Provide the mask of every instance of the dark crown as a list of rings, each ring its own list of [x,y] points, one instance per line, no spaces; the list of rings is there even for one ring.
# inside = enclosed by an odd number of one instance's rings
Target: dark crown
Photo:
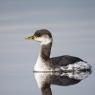
[[[42,30],[37,30],[34,35],[38,37],[41,37],[43,35],[48,35],[51,39],[52,37],[52,36],[50,32],[51,31],[49,31],[46,29],[40,29]]]

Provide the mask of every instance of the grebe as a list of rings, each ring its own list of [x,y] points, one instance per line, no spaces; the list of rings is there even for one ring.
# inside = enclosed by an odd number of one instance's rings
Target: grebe
[[[90,70],[91,66],[86,62],[83,60],[77,57],[66,55],[56,57],[50,58],[51,49],[53,40],[52,34],[46,29],[40,29],[42,30],[37,30],[34,34],[33,36],[30,36],[25,39],[32,40],[34,40],[40,42],[41,47],[37,61],[35,65],[34,66],[34,71],[61,71],[68,70],[66,71],[71,70],[69,71],[76,70]]]

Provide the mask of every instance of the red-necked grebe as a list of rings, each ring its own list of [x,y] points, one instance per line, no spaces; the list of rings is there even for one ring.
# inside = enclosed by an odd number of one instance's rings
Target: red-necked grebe
[[[47,30],[45,29],[40,29],[42,30],[38,30],[33,34],[35,35],[25,38],[29,40],[34,40],[40,42],[41,47],[40,51],[36,64],[34,66],[34,71],[58,71],[71,70],[69,71],[76,70],[88,70],[92,67],[83,60],[77,57],[66,55],[56,57],[50,58],[51,49],[53,40],[52,34]]]

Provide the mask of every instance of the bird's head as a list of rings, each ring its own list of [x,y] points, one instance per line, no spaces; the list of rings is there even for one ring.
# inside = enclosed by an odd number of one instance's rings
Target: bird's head
[[[52,42],[52,35],[51,34],[48,30],[44,29],[40,29],[42,30],[37,30],[34,34],[33,36],[30,36],[24,39],[39,41],[37,42],[39,42],[44,45],[48,44]]]

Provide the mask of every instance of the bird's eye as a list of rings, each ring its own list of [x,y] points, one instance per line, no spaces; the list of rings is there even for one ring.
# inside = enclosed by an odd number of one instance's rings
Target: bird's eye
[[[40,37],[41,36],[40,33],[33,34],[37,37]]]
[[[38,37],[40,37],[40,35],[35,35]]]

